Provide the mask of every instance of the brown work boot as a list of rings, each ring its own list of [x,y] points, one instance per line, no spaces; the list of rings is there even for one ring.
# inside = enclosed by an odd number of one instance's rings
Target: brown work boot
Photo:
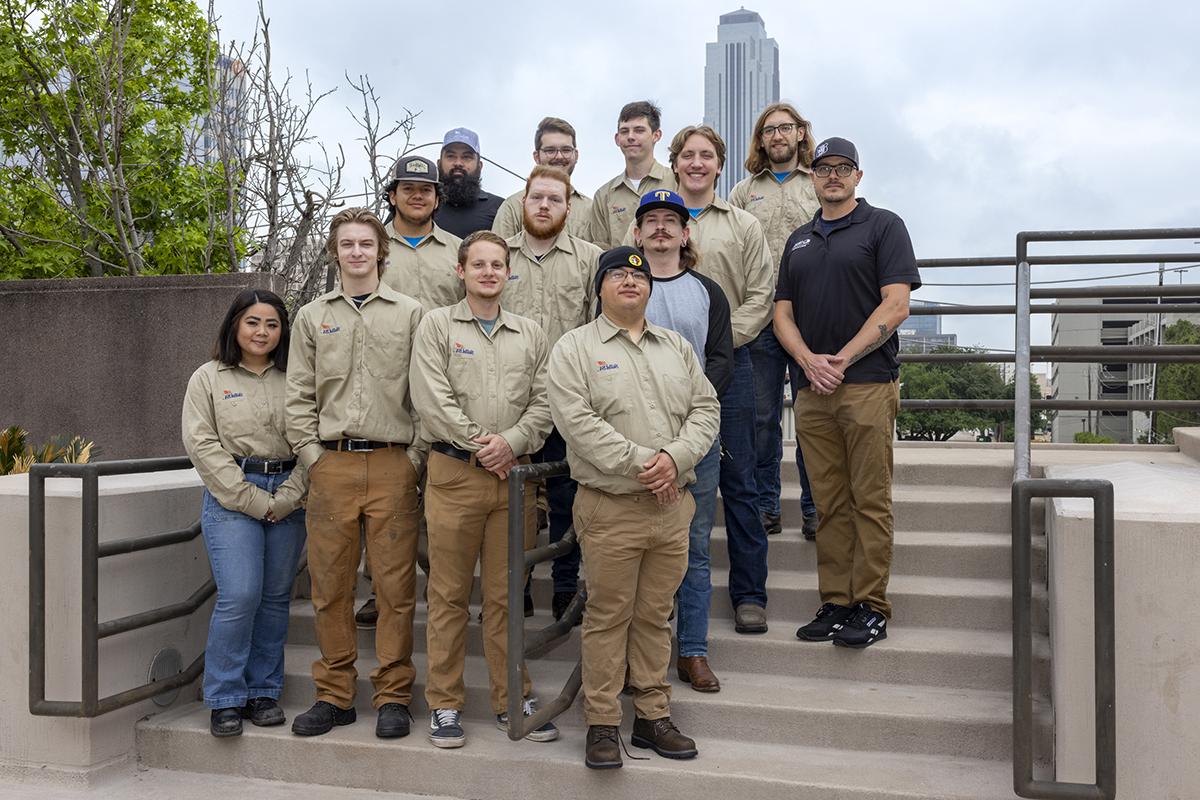
[[[694,740],[680,733],[669,717],[651,720],[636,717],[630,742],[637,747],[652,749],[661,756],[674,759],[693,759],[698,753]]]
[[[688,657],[680,656],[677,661],[677,671],[679,679],[690,684],[693,689],[700,692],[713,693],[720,691],[720,682],[708,665],[706,656],[694,656]]]
[[[593,769],[604,769],[619,768],[623,765],[618,738],[619,734],[617,727],[608,725],[593,725],[588,728],[586,741],[585,760],[586,766]]]

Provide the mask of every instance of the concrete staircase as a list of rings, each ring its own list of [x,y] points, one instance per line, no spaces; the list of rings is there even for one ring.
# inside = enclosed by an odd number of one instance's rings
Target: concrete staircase
[[[423,654],[418,652],[414,734],[404,740],[382,741],[373,736],[374,715],[370,708],[371,633],[360,633],[359,723],[313,739],[294,738],[286,727],[247,730],[239,740],[216,740],[207,733],[208,713],[197,703],[145,720],[138,726],[139,758],[144,767],[459,798],[736,797],[839,800],[843,798],[1011,798],[1011,611],[1008,464],[992,458],[973,463],[948,450],[897,450],[895,559],[890,589],[895,611],[889,639],[862,652],[798,641],[793,633],[818,607],[814,546],[799,535],[799,493],[794,464],[784,466],[785,531],[771,540],[769,633],[757,637],[734,634],[727,592],[724,530],[714,530],[714,593],[709,660],[724,684],[720,694],[698,694],[674,678],[673,715],[683,731],[698,739],[699,758],[677,763],[634,748],[623,770],[595,772],[582,767],[584,725],[579,702],[558,721],[563,735],[554,743],[511,742],[492,723],[476,624],[469,640],[467,746],[457,751],[438,751],[424,737]],[[293,605],[284,700],[289,719],[312,703],[310,664],[317,657],[310,605],[299,601]],[[1044,539],[1035,541],[1038,706],[1045,722],[1037,734],[1039,752],[1049,751],[1048,665]],[[558,693],[578,655],[578,633],[529,669],[543,698]],[[535,572],[535,597],[540,613],[528,626],[546,625],[550,589],[546,567]],[[420,607],[415,638],[422,651],[426,623]],[[626,736],[632,711],[626,699]]]

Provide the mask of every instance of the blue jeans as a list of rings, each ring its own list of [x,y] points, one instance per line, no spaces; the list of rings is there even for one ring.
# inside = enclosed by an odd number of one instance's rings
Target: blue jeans
[[[553,543],[561,540],[573,523],[572,511],[577,487],[577,482],[567,475],[546,479],[549,525],[549,541]],[[553,591],[573,594],[577,591],[580,560],[580,552],[578,548],[555,559],[552,564]],[[566,445],[562,437],[556,429],[552,429],[541,450],[531,456],[531,462],[535,463],[561,461],[566,459]],[[529,594],[529,582],[527,581],[525,594]]]
[[[303,510],[296,511],[283,520],[272,524],[223,507],[205,489],[200,523],[218,593],[206,643],[203,691],[206,708],[243,707],[250,697],[280,698],[284,672],[284,647],[288,628],[290,595],[305,537],[305,518]],[[289,476],[289,472],[278,475],[247,474],[245,479],[272,493]]]
[[[781,419],[783,407],[783,386],[785,378],[796,367],[774,334],[773,325],[768,325],[748,346],[753,364],[756,399],[756,435],[757,449],[756,482],[758,489],[758,508],[761,514],[781,515],[780,495],[781,490],[780,465],[783,453]],[[815,515],[816,510],[800,447],[796,446],[796,459],[802,491],[801,502],[802,512],[805,517]]]
[[[719,485],[723,503],[730,564],[729,591],[734,608],[745,603],[765,607],[767,602],[766,587],[768,541],[758,510],[758,493],[755,480],[756,462],[755,418],[756,404],[754,378],[749,347],[735,348],[733,380],[721,398],[720,440],[725,453],[721,460]]]
[[[695,467],[696,480],[689,488],[696,505],[689,531],[688,565],[686,574],[677,592],[678,606],[677,635],[680,657],[707,656],[707,640],[712,588],[710,573],[710,539],[716,511],[716,496],[720,473],[720,444],[716,441],[712,448]]]

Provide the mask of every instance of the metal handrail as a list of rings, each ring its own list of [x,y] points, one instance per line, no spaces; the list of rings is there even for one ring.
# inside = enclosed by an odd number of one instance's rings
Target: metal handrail
[[[192,613],[217,591],[212,578],[185,601],[101,623],[98,618],[98,563],[100,558],[188,542],[200,535],[199,522],[186,529],[99,544],[99,477],[187,469],[193,464],[185,457],[98,462],[86,464],[34,464],[29,473],[29,713],[40,716],[95,717],[180,688],[197,680],[204,668],[203,652],[185,669],[165,679],[153,681],[104,698],[99,697],[99,639],[134,630]],[[46,524],[45,479],[53,477],[79,478],[82,483],[81,512],[81,692],[79,701],[46,700]]]
[[[561,540],[542,547],[525,550],[525,501],[528,482],[569,474],[567,461],[519,465],[510,471],[508,477],[508,627],[507,636],[508,735],[511,740],[518,741],[567,710],[574,701],[582,685],[582,661],[578,661],[562,690],[552,701],[539,707],[532,716],[525,717],[523,713],[523,668],[526,657],[534,657],[564,640],[582,617],[586,600],[586,589],[580,588],[560,619],[526,637],[523,610],[526,577],[533,566],[569,553],[578,547],[574,527],[569,528]]]

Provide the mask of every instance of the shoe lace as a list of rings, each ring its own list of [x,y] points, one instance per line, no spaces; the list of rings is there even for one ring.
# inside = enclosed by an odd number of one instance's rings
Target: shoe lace
[[[615,726],[596,726],[593,736],[595,741],[605,740],[612,741],[616,741],[619,745],[625,756],[632,760],[649,760],[649,757],[638,756],[630,753],[619,731],[619,728]]]
[[[839,607],[833,603],[824,603],[817,612],[816,617],[817,619],[821,619],[834,613]]]
[[[459,725],[460,711],[453,709],[435,709],[433,715],[438,727],[455,726]]]
[[[870,619],[877,614],[875,611],[865,604],[860,604],[855,610],[847,624],[857,628],[866,628]]]

